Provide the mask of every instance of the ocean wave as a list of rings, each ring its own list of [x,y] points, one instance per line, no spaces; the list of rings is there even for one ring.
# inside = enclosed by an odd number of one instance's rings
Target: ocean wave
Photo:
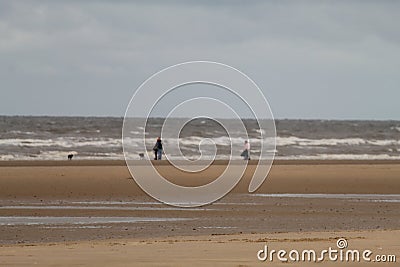
[[[0,116],[0,160],[31,159],[52,159],[65,160],[67,154],[72,153],[79,159],[123,159],[121,129],[123,122],[122,118],[62,117],[14,117]],[[281,159],[396,159],[400,156],[400,121],[342,121],[310,120],[276,120],[277,131],[276,146],[276,158]],[[207,123],[200,123],[202,119],[187,127],[178,138],[164,138],[164,152],[168,153],[170,157],[181,157],[180,151],[173,151],[179,145],[185,156],[195,158],[199,157],[200,149],[204,156],[212,156],[215,152],[218,159],[229,159],[231,153],[234,159],[239,159],[245,139],[250,139],[252,158],[257,158],[261,153],[261,140],[266,145],[263,149],[271,150],[275,140],[264,137],[268,130],[260,130],[256,122],[252,120],[245,121],[249,136],[241,129],[232,129],[230,138],[220,126]],[[153,153],[152,149],[164,121],[160,118],[150,119],[146,127],[142,127],[143,118],[134,118],[129,138],[124,139],[125,144],[131,147],[129,151],[133,153],[132,158],[139,159],[139,153],[145,153],[146,157],[151,158]],[[143,146],[142,134],[146,130],[145,150]],[[211,142],[204,142],[205,137],[213,140]],[[172,133],[165,131],[162,136],[167,136]],[[224,123],[229,124],[232,120],[225,120]]]
[[[121,138],[115,138],[97,137],[93,138],[83,137],[58,137],[53,139],[25,138],[20,138],[0,139],[0,146],[22,146],[29,147],[52,146],[64,147],[66,148],[87,146],[110,147],[118,147],[122,146]],[[400,146],[400,140],[392,139],[374,139],[352,138],[344,138],[340,139],[336,138],[310,139],[293,136],[287,137],[276,137],[276,146],[333,146],[342,145],[357,146],[362,145],[385,146]],[[214,137],[207,137],[207,139],[212,139],[215,144],[222,146],[229,146],[232,144],[243,144],[245,140],[249,140],[250,143],[257,144],[261,143],[261,139],[257,138],[234,137],[222,136],[218,136]],[[165,144],[178,142],[182,145],[199,145],[205,138],[203,137],[193,136],[192,137],[163,139]],[[143,142],[142,138],[126,138],[125,140],[128,144],[137,145],[141,144]],[[148,138],[146,140],[146,144],[152,144],[155,140]],[[263,140],[268,143],[272,142],[269,137]]]
[[[30,131],[24,131],[16,130],[12,130],[7,132],[8,134],[19,135],[34,135],[37,133]]]
[[[96,147],[121,147],[121,139],[109,138],[93,138],[71,137],[60,137],[62,138],[48,139],[24,139],[20,138],[4,139],[0,139],[0,146],[7,146],[30,147],[62,147],[66,148],[81,147],[89,146]]]
[[[400,145],[400,140],[391,139],[387,140],[379,140],[356,138],[345,138],[339,139],[335,138],[327,139],[309,139],[292,136],[290,137],[277,137],[276,140],[277,146],[294,146],[292,145],[301,146],[326,146],[349,145],[349,146],[366,145],[385,146],[392,145]]]

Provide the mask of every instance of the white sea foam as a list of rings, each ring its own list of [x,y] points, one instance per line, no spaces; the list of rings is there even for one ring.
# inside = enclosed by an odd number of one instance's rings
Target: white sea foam
[[[0,139],[0,146],[42,147],[48,147],[53,146],[69,148],[89,146],[98,147],[121,147],[122,143],[121,138],[94,138],[72,137],[61,137],[53,139],[36,139],[30,138],[24,139],[20,138]],[[387,146],[391,145],[396,146],[400,145],[400,140],[393,139],[379,140],[356,138],[330,139],[311,139],[301,138],[293,136],[289,137],[278,137],[276,137],[276,146],[291,146],[295,145],[300,146],[326,146],[349,145],[353,146],[366,144],[368,145],[383,146]],[[246,138],[242,137],[235,137],[222,136],[211,138],[217,145],[224,146],[229,146],[232,144],[243,144]],[[170,139],[164,140],[164,144],[179,142],[183,145],[197,145],[205,138],[194,136],[177,139]],[[133,146],[141,144],[144,141],[140,138],[126,138],[124,141]],[[256,144],[261,143],[261,140],[257,138],[250,138],[250,143]],[[151,139],[146,139],[146,144],[151,144],[155,141]],[[270,142],[270,139],[265,139],[264,142]]]
[[[27,131],[12,130],[7,132],[10,134],[17,134],[15,135],[22,134],[29,135],[33,135],[37,134],[35,132]]]
[[[14,155],[6,154],[8,155],[0,155],[0,160],[5,160],[3,161],[10,160],[16,160],[19,158]],[[24,157],[26,157],[25,155]]]
[[[394,145],[400,145],[400,140],[388,139],[390,140],[370,140],[359,138],[353,138],[333,139],[335,138],[329,139],[309,139],[292,136],[290,137],[277,137],[276,140],[277,146],[290,146],[294,145],[301,146],[328,146],[347,145],[354,146],[366,144],[371,145],[381,146]]]
[[[112,138],[89,138],[67,137],[60,137],[53,139],[23,139],[19,138],[5,139],[0,139],[0,146],[8,146],[31,147],[61,147],[68,148],[89,146],[98,147],[104,147],[102,146],[111,147],[121,147],[121,143],[122,143],[120,138],[116,139]]]
[[[265,130],[263,129],[254,129],[254,131],[261,134],[265,134]]]
[[[243,137],[237,137],[219,136],[221,137],[217,137],[209,138],[214,141],[216,145],[223,146],[227,146],[236,145],[238,144],[243,145],[246,140],[249,140]],[[183,145],[199,145],[199,143],[205,138],[201,137],[194,136],[192,137],[181,138],[178,140],[174,140],[172,139],[164,141],[165,143],[172,142],[178,142]],[[254,144],[257,143],[261,143],[261,140],[256,138],[250,138],[250,143]]]
[[[400,159],[400,155],[396,156],[392,156],[387,154],[319,154],[315,155],[306,155],[284,156],[278,156],[274,158],[276,159],[289,160],[396,160]]]
[[[368,140],[367,143],[372,145],[381,146],[385,146],[394,145],[392,146],[400,145],[400,140]]]

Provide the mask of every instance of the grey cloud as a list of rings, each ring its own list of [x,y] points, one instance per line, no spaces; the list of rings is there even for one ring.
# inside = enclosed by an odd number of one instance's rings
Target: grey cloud
[[[399,19],[400,3],[392,1],[173,1],[135,2],[131,1],[4,1],[0,3],[0,77],[2,81],[0,96],[0,114],[54,114],[113,115],[122,116],[128,100],[137,86],[153,73],[167,66],[189,60],[211,60],[233,65],[250,75],[265,92],[277,117],[330,118],[400,118],[400,111],[395,100],[399,98],[400,40]]]

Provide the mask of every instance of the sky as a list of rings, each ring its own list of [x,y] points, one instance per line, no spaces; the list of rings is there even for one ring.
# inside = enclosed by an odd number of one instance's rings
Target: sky
[[[195,60],[202,60],[220,62],[235,67],[249,76],[261,89],[269,103],[275,118],[316,119],[349,119],[400,120],[400,1],[62,1],[0,1],[0,115],[105,116],[123,116],[130,99],[137,88],[149,77],[162,69],[175,64]]]

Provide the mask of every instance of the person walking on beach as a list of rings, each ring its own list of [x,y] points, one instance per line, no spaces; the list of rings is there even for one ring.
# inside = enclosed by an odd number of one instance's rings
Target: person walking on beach
[[[162,142],[160,137],[158,137],[156,143],[153,148],[153,149],[155,156],[154,160],[161,160],[162,156],[163,149]]]
[[[250,160],[250,144],[248,140],[246,140],[244,144],[244,149],[242,153],[241,152],[241,156],[245,159],[243,160]]]

